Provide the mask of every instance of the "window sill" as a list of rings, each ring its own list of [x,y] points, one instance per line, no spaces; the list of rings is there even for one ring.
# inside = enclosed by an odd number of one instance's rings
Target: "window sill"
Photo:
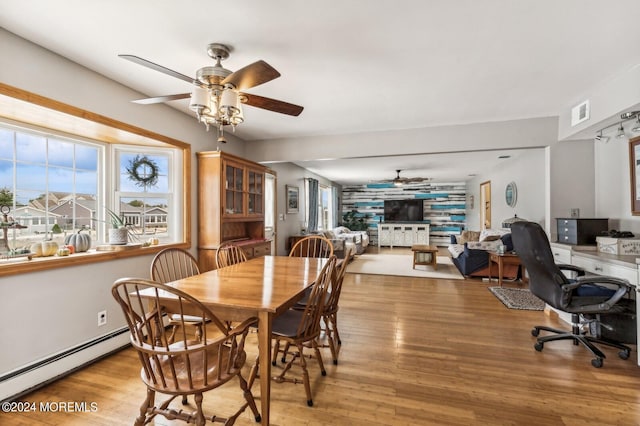
[[[87,252],[79,253],[67,256],[34,257],[31,261],[26,258],[20,258],[9,260],[0,260],[0,277],[54,269],[101,262],[125,258],[155,254],[163,249],[171,247],[175,247],[188,249],[188,243],[171,244],[159,245],[119,251],[97,251],[93,249]]]

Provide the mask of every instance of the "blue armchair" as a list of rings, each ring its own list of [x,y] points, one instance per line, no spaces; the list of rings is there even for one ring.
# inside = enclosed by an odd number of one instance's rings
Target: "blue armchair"
[[[469,277],[489,277],[489,248],[469,248],[469,245],[466,241],[463,245],[457,244],[457,239],[455,235],[451,235],[451,244],[449,250],[452,254],[452,261],[462,274]],[[507,279],[514,279],[518,277],[519,269],[519,265],[504,265],[503,277]],[[513,245],[510,232],[501,236],[500,239],[506,251],[513,251]],[[490,244],[494,246],[498,244]]]

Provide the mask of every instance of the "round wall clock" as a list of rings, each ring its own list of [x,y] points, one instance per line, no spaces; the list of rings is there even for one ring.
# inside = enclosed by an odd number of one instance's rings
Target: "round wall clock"
[[[505,200],[507,205],[514,208],[517,202],[517,188],[515,182],[511,182],[506,186],[505,193]]]

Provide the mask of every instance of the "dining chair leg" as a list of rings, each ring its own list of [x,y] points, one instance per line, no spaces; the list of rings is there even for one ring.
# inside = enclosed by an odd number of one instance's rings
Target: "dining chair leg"
[[[140,408],[140,412],[139,416],[135,419],[134,426],[143,426],[145,422],[148,409],[154,405],[155,397],[155,391],[148,388],[147,389],[146,397]]]
[[[248,384],[248,388],[251,389],[253,384],[253,383],[257,377],[259,377],[258,373],[259,365],[259,356],[257,356],[253,365],[250,371],[250,373],[247,380]]]
[[[241,388],[243,392],[244,397],[253,413],[256,422],[261,422],[261,416],[258,410],[253,396],[250,390],[250,387],[247,381],[239,374],[238,376]],[[253,367],[252,370],[253,372]]]
[[[334,339],[333,331],[328,325],[326,331],[326,336],[328,341],[328,345],[332,355],[333,364],[336,365],[338,364],[337,351],[336,347],[336,343]]]
[[[290,348],[290,344],[289,342],[285,342],[285,346],[282,352],[283,352],[283,354],[281,360],[282,363],[286,363],[286,357]],[[275,358],[276,357],[272,358],[275,359]]]
[[[323,361],[321,353],[319,349],[319,347],[316,340],[312,340],[311,344],[315,352],[315,355],[318,362],[319,366],[320,367],[322,376],[326,376],[326,372]]]
[[[196,393],[194,397],[195,403],[196,403],[195,424],[198,426],[204,426],[206,422],[206,420],[203,413],[202,406],[203,397],[202,393]]]
[[[280,340],[276,338],[275,342],[271,361],[273,366],[275,366],[276,365],[277,355],[280,349]]]
[[[300,364],[302,369],[303,379],[306,394],[307,398],[307,404],[309,407],[313,406],[313,402],[311,394],[310,381],[309,375],[305,358],[303,355],[303,344],[298,345],[298,350],[300,354],[299,359],[300,357]]]

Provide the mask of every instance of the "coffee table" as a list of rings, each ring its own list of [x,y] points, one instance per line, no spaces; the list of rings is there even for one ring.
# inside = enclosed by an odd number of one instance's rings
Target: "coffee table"
[[[416,265],[423,265],[432,266],[434,270],[437,269],[437,257],[438,247],[431,245],[412,245],[411,249],[413,252],[413,269],[415,269]]]

